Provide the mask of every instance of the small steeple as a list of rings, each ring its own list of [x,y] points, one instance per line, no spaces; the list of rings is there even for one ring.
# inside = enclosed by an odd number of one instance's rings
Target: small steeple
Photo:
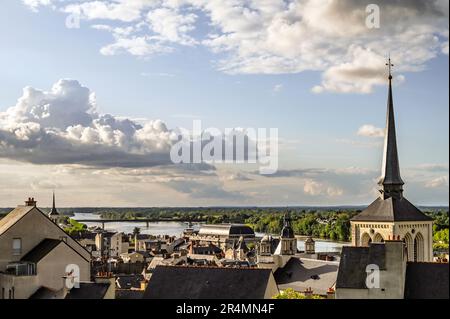
[[[58,216],[59,214],[56,209],[55,200],[55,193],[53,190],[52,206],[52,208],[49,214],[49,216]]]
[[[390,57],[387,64],[389,72],[389,84],[387,108],[387,113],[385,133],[384,149],[381,180],[379,181],[381,197],[384,199],[391,197],[398,198],[402,197],[404,183],[400,175],[400,170],[397,147],[395,121],[392,88],[392,67],[395,65],[392,65]]]
[[[295,238],[294,232],[291,225],[291,218],[289,212],[285,212],[287,213],[284,215],[282,232],[281,234],[281,238]]]

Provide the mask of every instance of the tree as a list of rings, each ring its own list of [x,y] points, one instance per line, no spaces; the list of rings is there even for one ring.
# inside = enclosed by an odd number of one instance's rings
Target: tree
[[[273,299],[306,299],[305,295],[300,293],[296,291],[291,288],[289,288],[285,290],[280,292],[279,294],[274,296]]]
[[[273,299],[325,299],[324,297],[317,295],[313,295],[310,297],[305,296],[304,294],[296,291],[291,288],[289,288],[285,290],[280,292],[279,294],[274,296]]]
[[[140,234],[141,230],[139,227],[134,227],[133,232],[133,236],[138,236]]]

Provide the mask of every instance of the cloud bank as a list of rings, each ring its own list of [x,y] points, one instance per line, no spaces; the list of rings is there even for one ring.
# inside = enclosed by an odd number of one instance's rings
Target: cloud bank
[[[55,83],[48,92],[30,87],[25,88],[22,95],[14,106],[0,113],[0,157],[38,164],[76,164],[103,167],[147,167],[170,164],[169,150],[178,136],[175,132],[167,128],[166,124],[160,120],[149,121],[142,125],[127,119],[118,118],[108,114],[100,114],[96,111],[95,94],[75,80],[62,79]]]
[[[110,56],[125,53],[141,57],[170,53],[182,46],[188,47],[199,46],[205,47],[217,55],[215,65],[218,70],[230,74],[275,74],[298,73],[306,71],[320,71],[323,81],[312,88],[312,92],[371,93],[374,87],[385,83],[384,65],[386,56],[390,52],[400,72],[413,72],[423,70],[427,62],[441,54],[448,54],[448,19],[449,5],[447,0],[380,0],[376,2],[380,9],[380,28],[367,28],[366,21],[368,14],[365,9],[373,0],[135,0],[75,1],[23,0],[25,4],[34,10],[46,5],[67,15],[75,15],[95,28],[112,33],[113,42],[100,48],[101,54]]]

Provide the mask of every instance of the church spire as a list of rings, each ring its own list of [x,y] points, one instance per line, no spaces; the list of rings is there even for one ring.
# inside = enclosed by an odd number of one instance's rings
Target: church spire
[[[55,215],[59,215],[59,214],[56,209],[55,200],[55,193],[53,190],[52,206],[52,208],[49,214],[49,216]]]
[[[387,113],[385,133],[384,152],[383,156],[382,175],[379,184],[381,188],[380,191],[382,198],[386,199],[390,197],[398,198],[402,198],[403,187],[404,183],[400,175],[400,170],[397,147],[395,121],[392,88],[392,69],[393,65],[389,56],[389,59],[387,64],[389,71],[389,85],[387,109]]]

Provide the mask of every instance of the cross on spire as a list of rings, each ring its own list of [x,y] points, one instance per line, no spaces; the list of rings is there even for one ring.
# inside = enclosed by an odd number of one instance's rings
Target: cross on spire
[[[388,66],[389,76],[389,80],[392,80],[393,76],[392,78],[392,67],[394,67],[394,64],[391,63],[391,58],[389,54],[388,63],[386,63],[386,66]]]

